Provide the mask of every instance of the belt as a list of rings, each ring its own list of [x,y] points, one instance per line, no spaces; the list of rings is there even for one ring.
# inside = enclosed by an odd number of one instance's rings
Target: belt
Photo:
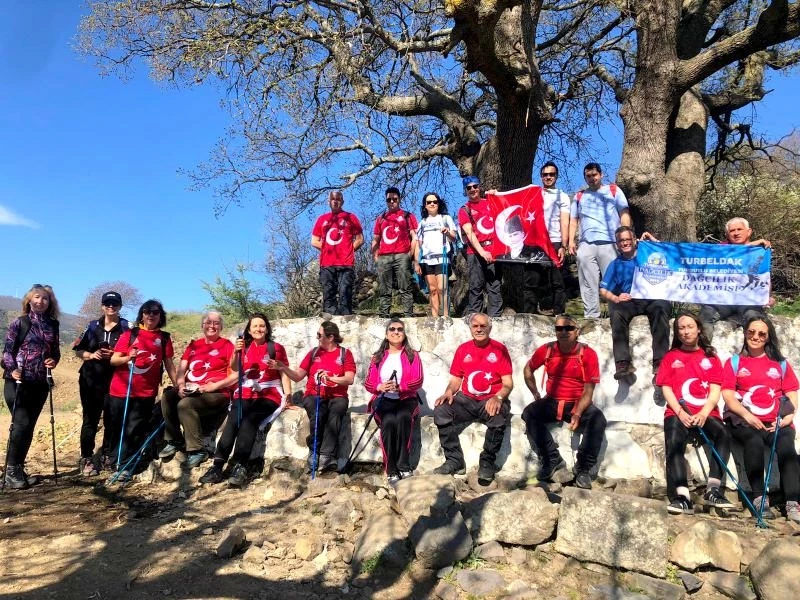
[[[567,404],[575,404],[575,401],[557,400],[557,413],[556,415],[557,421],[562,421],[563,417],[564,409]]]

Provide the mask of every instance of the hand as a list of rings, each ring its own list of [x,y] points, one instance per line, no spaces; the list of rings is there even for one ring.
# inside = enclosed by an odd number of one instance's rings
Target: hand
[[[694,425],[694,419],[692,414],[685,410],[681,410],[678,414],[678,417],[681,423],[688,429],[692,428]]]
[[[377,386],[378,391],[383,392],[397,392],[398,388],[397,384],[390,380],[382,383]]]
[[[575,243],[574,242],[570,242],[568,248],[568,253],[573,256],[576,255],[577,251],[577,247]]]
[[[482,249],[480,253],[480,256],[485,259],[487,263],[491,263],[494,262],[494,258],[492,254],[491,253],[487,251]]]
[[[56,361],[52,358],[48,358],[43,361],[44,366],[49,369],[52,369],[56,367]]]
[[[489,416],[492,417],[500,413],[502,405],[502,400],[496,396],[492,396],[486,403],[486,411]]]
[[[245,345],[244,340],[243,338],[237,338],[237,339],[234,344],[235,350],[237,352],[239,352],[243,350]]]
[[[768,301],[766,306],[769,308],[771,308],[776,304],[776,300],[775,297],[771,296],[769,296]]]
[[[758,430],[768,430],[767,426],[759,419],[753,414],[748,412],[745,417],[745,421],[752,427]]]
[[[631,301],[632,299],[631,295],[628,293],[622,293],[617,296],[617,298],[616,303],[623,302]]]
[[[574,431],[579,427],[580,423],[580,417],[581,415],[573,413],[571,416],[570,421],[568,425],[568,429],[571,431]]]
[[[275,359],[268,359],[266,364],[268,368],[273,370],[282,371],[287,366],[279,360]]]
[[[21,381],[22,379],[22,373],[21,369],[17,368],[12,371],[11,375],[13,379],[17,381]]]
[[[781,418],[780,423],[780,428],[784,428],[790,426],[793,422],[794,418],[794,414],[792,413]]]
[[[102,360],[104,358],[102,349],[99,349],[92,353],[89,353],[88,359],[98,360]]]
[[[112,348],[108,347],[110,348],[101,348],[101,349],[97,351],[100,352],[100,358],[103,359],[110,359],[114,352]]]
[[[138,349],[135,347],[131,347],[128,353],[129,362],[130,361],[135,361],[135,359],[138,353]]]
[[[703,427],[707,420],[708,416],[701,411],[694,415],[693,420],[693,425],[699,427]]]
[[[178,384],[178,395],[181,399],[186,397],[185,385],[183,384]]]
[[[444,394],[439,397],[435,401],[435,406],[438,406],[446,402],[449,404],[453,404],[453,394],[450,390],[446,390]]]
[[[559,259],[563,261],[563,260],[566,255],[566,249],[562,245],[557,251],[557,255]]]
[[[421,265],[417,262],[415,260],[414,265],[414,270],[417,275],[421,275],[422,273]]]
[[[640,238],[640,241],[650,241],[657,242],[659,241],[654,235],[649,232],[645,231]]]

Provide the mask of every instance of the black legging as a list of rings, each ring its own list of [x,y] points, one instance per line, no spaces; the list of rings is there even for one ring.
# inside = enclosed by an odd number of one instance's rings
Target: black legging
[[[122,433],[122,463],[117,465],[117,469],[121,467],[140,449],[151,430],[153,423],[153,413],[156,408],[155,397],[129,397],[127,413],[125,417],[125,398],[109,395],[106,407],[110,428],[106,439],[109,444],[107,451],[115,463],[119,452],[119,434]],[[122,432],[122,426],[123,416],[125,420],[124,432]]]
[[[763,430],[757,430],[749,425],[731,426],[731,434],[743,447],[743,457],[748,479],[754,498],[762,495],[764,491],[764,479],[765,465],[764,452],[765,448],[771,449],[774,433]],[[800,501],[800,467],[794,445],[795,431],[792,427],[782,427],[779,432],[776,448],[776,453],[784,496],[787,501]]]
[[[240,464],[245,464],[249,459],[260,424],[278,408],[278,404],[270,400],[261,398],[240,400],[236,398],[233,402],[231,410],[228,414],[222,434],[217,445],[214,460],[215,466],[222,466],[233,452],[232,460]],[[239,424],[238,403],[242,404],[241,422]]]
[[[334,397],[329,399],[321,399],[319,406],[317,437],[317,454],[325,456],[338,457],[338,440],[344,417],[347,411],[349,401],[348,397]],[[310,424],[310,433],[306,440],[309,452],[313,452],[314,442],[314,429],[316,406],[316,395],[310,395],[303,398],[302,405],[308,416]]]
[[[688,487],[687,471],[685,457],[686,446],[690,436],[699,436],[699,432],[694,429],[687,429],[676,415],[665,418],[664,427],[666,463],[667,495],[671,502],[677,498],[676,487]],[[711,417],[706,420],[703,430],[711,441],[722,459],[727,464],[730,454],[730,433],[721,420]],[[724,482],[724,470],[719,463],[710,453],[706,452],[709,463],[709,476]]]
[[[38,418],[47,399],[49,388],[46,382],[24,382],[18,385],[15,381],[7,379],[4,386],[4,398],[10,413],[13,417],[13,430],[9,438],[7,461],[10,466],[23,465],[32,442],[35,426]]]
[[[414,419],[419,413],[419,401],[416,397],[404,400],[383,398],[375,413],[375,420],[379,425],[381,437],[381,445],[383,454],[385,471],[387,475],[395,475],[402,471],[406,472],[411,471],[409,458],[411,445]]]
[[[88,458],[93,455],[98,425],[105,406],[110,380],[93,383],[87,380],[81,375],[79,379],[79,391],[82,409],[82,424],[80,438],[81,457]],[[101,449],[103,454],[107,454],[108,432],[108,421],[107,417],[104,421],[104,434]]]

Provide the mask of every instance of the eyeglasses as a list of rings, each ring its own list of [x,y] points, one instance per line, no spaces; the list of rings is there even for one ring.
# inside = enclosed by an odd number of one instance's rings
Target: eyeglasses
[[[404,332],[404,327],[396,327],[392,326],[394,327],[388,327],[387,330],[389,332],[400,332],[400,333]]]
[[[219,321],[204,321],[203,325],[210,326],[219,327],[221,326],[221,322]]]
[[[573,325],[556,325],[555,327],[555,331],[558,332],[570,332],[574,331],[578,328],[577,327]]]
[[[466,190],[479,189],[480,187],[479,185],[475,184],[471,184],[466,186],[465,187]]]
[[[542,172],[541,175],[542,178],[551,177],[557,177],[557,173],[553,172]]]
[[[754,338],[765,340],[768,338],[768,332],[764,331],[760,331],[749,329],[746,333],[749,338]]]
[[[146,315],[159,315],[161,314],[161,310],[156,308],[152,309],[145,309],[141,312]]]
[[[634,240],[631,238],[618,238],[616,243],[623,244],[629,243],[632,244]]]
[[[438,201],[434,200],[435,201],[425,201],[425,205],[438,205]]]

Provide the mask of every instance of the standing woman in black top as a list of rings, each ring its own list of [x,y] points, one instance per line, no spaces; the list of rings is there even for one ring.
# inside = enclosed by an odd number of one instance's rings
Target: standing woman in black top
[[[120,317],[122,302],[121,295],[115,291],[106,291],[101,298],[102,314],[99,319],[91,321],[82,335],[73,345],[76,356],[83,361],[79,374],[79,389],[83,414],[80,442],[81,457],[79,464],[80,473],[84,476],[98,476],[102,466],[100,458],[112,455],[114,449],[109,449],[107,433],[114,428],[108,421],[105,405],[114,368],[110,363],[110,357],[121,334],[129,329],[128,321]],[[104,414],[104,435],[100,453],[93,459],[96,433],[101,415]]]

